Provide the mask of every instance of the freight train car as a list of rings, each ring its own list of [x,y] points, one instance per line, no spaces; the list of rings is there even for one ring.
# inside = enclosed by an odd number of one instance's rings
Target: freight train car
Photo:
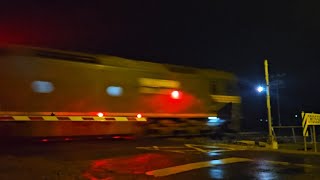
[[[14,46],[1,47],[0,54],[0,85],[0,135],[16,137],[37,136],[56,136],[60,137],[73,136],[135,134],[144,135],[172,135],[212,133],[224,129],[240,130],[240,99],[237,88],[237,78],[231,73],[207,69],[201,69],[167,64],[163,64],[132,60],[113,56],[72,52],[32,47]]]

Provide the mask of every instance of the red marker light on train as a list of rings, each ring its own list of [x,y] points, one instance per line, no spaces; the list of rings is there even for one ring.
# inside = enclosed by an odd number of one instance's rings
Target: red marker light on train
[[[180,92],[175,90],[176,91],[172,91],[171,93],[171,97],[174,99],[179,99],[181,95]]]
[[[48,139],[41,139],[42,142],[48,142]]]

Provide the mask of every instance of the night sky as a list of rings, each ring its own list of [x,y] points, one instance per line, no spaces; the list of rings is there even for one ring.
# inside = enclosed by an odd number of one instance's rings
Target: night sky
[[[254,89],[256,85],[264,83],[264,71],[263,60],[268,58],[270,74],[287,74],[282,79],[284,83],[284,88],[280,89],[281,124],[290,124],[297,121],[294,116],[302,111],[320,113],[320,88],[319,54],[320,46],[320,18],[319,3],[298,0],[282,1],[223,1],[219,0],[197,1],[155,1],[151,0],[141,1],[108,1],[104,0],[76,1],[12,1],[1,1],[0,12],[0,43],[11,43],[81,51],[93,53],[103,53],[128,58],[148,61],[218,69],[234,72],[241,80],[245,116],[248,125],[254,126],[259,124],[259,118],[266,118],[265,96],[257,94]],[[274,95],[272,101],[273,118],[277,119]]]

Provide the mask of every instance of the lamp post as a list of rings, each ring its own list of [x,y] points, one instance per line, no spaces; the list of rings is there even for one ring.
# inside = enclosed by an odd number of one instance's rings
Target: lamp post
[[[272,132],[272,120],[271,111],[270,94],[269,74],[268,69],[268,62],[266,59],[264,62],[265,71],[266,87],[266,99],[267,103],[268,117],[268,122],[269,138],[269,142],[271,146],[273,149],[277,149],[278,147],[278,145],[274,136]]]
[[[280,99],[279,92],[281,88],[284,88],[284,83],[282,79],[282,78],[287,75],[284,73],[280,73],[282,74],[278,74],[272,75],[270,76],[271,80],[270,85],[271,89],[275,89],[277,105],[278,124],[280,126],[281,126],[280,111]]]

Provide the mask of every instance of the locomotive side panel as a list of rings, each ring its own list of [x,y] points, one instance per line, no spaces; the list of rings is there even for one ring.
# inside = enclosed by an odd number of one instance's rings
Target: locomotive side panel
[[[1,77],[0,82],[2,86],[0,90],[0,111],[2,115],[12,111],[23,114],[34,114],[45,112],[48,116],[52,111],[58,116],[63,114],[70,115],[81,113],[87,115],[96,116],[98,112],[103,112],[107,116],[135,116],[140,113],[149,120],[147,126],[140,126],[135,123],[129,122],[68,122],[64,121],[54,122],[41,122],[37,121],[27,122],[22,122],[17,125],[2,123],[0,129],[5,129],[9,126],[13,128],[12,136],[22,134],[36,136],[90,135],[109,134],[128,134],[147,129],[151,129],[168,133],[173,133],[190,131],[197,134],[204,130],[211,133],[218,126],[207,128],[208,116],[218,116],[230,122],[234,128],[238,128],[239,99],[236,91],[229,91],[230,87],[236,84],[235,77],[229,74],[216,71],[209,72],[197,69],[158,64],[153,64],[149,66],[145,63],[135,61],[117,59],[107,56],[101,61],[90,55],[91,59],[80,62],[74,59],[68,60],[60,57],[50,58],[32,54],[26,55],[19,55],[1,56],[0,67],[5,67],[0,73]],[[172,91],[177,91],[178,95],[172,96]]]
[[[144,71],[140,71],[136,69],[120,68],[95,64],[63,61],[59,60],[34,57],[16,56],[13,56],[2,59],[1,64],[5,69],[1,73],[2,79],[0,80],[3,85],[0,96],[1,104],[1,111],[34,112],[73,112],[94,113],[98,112],[125,113],[150,113],[156,116],[156,113],[171,114],[184,113],[194,114],[207,113],[207,107],[209,96],[207,89],[207,82],[196,76],[189,76],[177,75],[173,73],[161,73]],[[171,94],[172,90],[178,90],[181,94],[181,98],[177,99],[172,99]],[[148,78],[148,83],[142,82]]]
[[[133,104],[136,100],[138,93],[133,84],[135,77],[130,72],[113,68],[107,70],[104,66],[93,64],[82,63],[32,57],[11,57],[1,62],[2,66],[7,68],[1,73],[2,77],[1,82],[4,86],[1,90],[2,111],[39,112],[82,112],[86,113],[104,111],[104,112],[119,111],[119,102],[122,103],[121,112],[131,112],[129,104]],[[116,91],[111,89],[116,87]],[[127,106],[123,106],[126,102]]]

